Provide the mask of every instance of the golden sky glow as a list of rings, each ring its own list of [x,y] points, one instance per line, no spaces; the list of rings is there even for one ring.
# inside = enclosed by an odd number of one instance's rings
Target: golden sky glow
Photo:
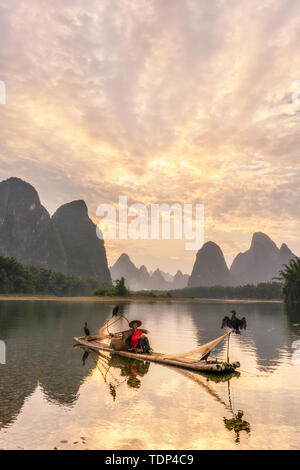
[[[18,175],[35,186],[45,207],[52,213],[60,204],[76,199],[85,199],[93,219],[98,204],[118,201],[119,195],[127,195],[129,202],[161,203],[166,202],[205,203],[205,238],[221,245],[229,265],[235,254],[248,248],[253,231],[265,231],[278,245],[285,241],[296,254],[300,255],[299,226],[299,184],[300,104],[292,102],[293,83],[300,78],[299,34],[300,30],[300,3],[292,0],[202,0],[65,0],[0,0],[0,29],[1,33],[0,76],[7,86],[7,105],[0,105],[0,179]],[[152,270],[158,266],[165,270],[190,272],[196,253],[184,250],[184,241],[106,241],[109,263],[125,250],[138,266],[145,263]]]

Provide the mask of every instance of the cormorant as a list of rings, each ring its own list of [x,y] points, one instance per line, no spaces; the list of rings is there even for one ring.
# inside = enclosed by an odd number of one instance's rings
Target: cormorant
[[[85,336],[90,336],[90,331],[88,327],[87,326],[87,322],[85,322],[84,325],[84,330]]]
[[[227,315],[223,319],[221,328],[223,328],[226,326],[233,329],[236,334],[240,334],[240,329],[246,329],[247,325],[246,319],[244,316],[240,321],[240,319],[236,317],[236,313],[234,309],[229,313],[233,313],[230,319]]]
[[[112,317],[115,316],[119,315],[118,314],[119,308],[118,304],[117,306],[115,306],[112,312]]]

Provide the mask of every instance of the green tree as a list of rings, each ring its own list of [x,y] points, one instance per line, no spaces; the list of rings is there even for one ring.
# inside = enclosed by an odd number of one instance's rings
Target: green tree
[[[78,276],[55,272],[41,268],[21,264],[11,257],[4,257],[0,256],[0,293],[5,294],[45,294],[59,296],[73,296],[90,295],[97,286],[97,281],[92,279],[85,279]]]
[[[95,290],[93,294],[97,296],[104,296],[108,295],[108,289],[104,286],[102,284],[98,286],[96,290]]]
[[[125,278],[123,277],[121,277],[121,279],[115,281],[115,286],[113,290],[114,290],[116,296],[124,296],[126,297],[130,295],[130,292],[128,288],[126,287],[125,282]]]
[[[282,289],[285,301],[289,303],[300,301],[300,258],[298,257],[295,259],[291,259],[288,265],[284,265],[284,269],[279,272],[280,276],[276,279],[282,281],[283,285]]]
[[[7,275],[5,269],[2,268],[0,271],[0,293],[5,294],[11,293],[10,292],[10,283]]]

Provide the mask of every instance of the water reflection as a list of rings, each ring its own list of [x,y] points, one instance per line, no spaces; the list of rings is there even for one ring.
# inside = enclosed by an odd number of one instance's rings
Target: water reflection
[[[242,419],[244,412],[240,410],[236,413],[234,411],[231,398],[231,388],[230,382],[233,377],[239,377],[240,373],[236,371],[229,374],[223,375],[207,375],[188,371],[179,369],[175,371],[184,376],[195,383],[196,383],[206,390],[213,398],[224,406],[226,410],[230,412],[233,418],[228,418],[224,417],[223,420],[225,427],[229,430],[234,430],[236,434],[235,442],[238,444],[240,443],[240,437],[239,435],[241,431],[245,431],[250,435],[250,423]],[[216,391],[209,383],[211,381],[216,383],[221,382],[227,382],[227,401],[223,400]]]
[[[240,410],[235,414],[234,413],[234,417],[230,419],[224,417],[224,423],[226,428],[230,431],[234,430],[234,431],[236,435],[235,441],[236,443],[240,443],[240,434],[243,430],[244,431],[248,434],[250,434],[250,423],[243,419],[244,412]]]
[[[109,366],[116,369],[120,369],[121,377],[125,377],[127,385],[132,388],[139,389],[141,386],[141,382],[140,378],[144,377],[148,373],[150,365],[149,361],[136,360],[132,359],[128,360],[125,358],[116,356],[112,356],[108,362]]]
[[[144,361],[136,359],[132,359],[110,354],[105,352],[96,352],[92,350],[85,349],[84,347],[75,345],[75,348],[83,349],[84,350],[82,358],[82,365],[85,365],[87,358],[90,356],[104,381],[107,386],[108,386],[110,394],[115,402],[117,395],[117,390],[123,383],[127,383],[127,386],[138,390],[141,386],[141,378],[148,373],[150,365],[150,361]]]
[[[73,406],[77,399],[80,386],[93,369],[92,365],[87,369],[83,369],[75,358],[71,347],[73,343],[72,337],[77,333],[83,322],[81,318],[89,317],[91,313],[95,314],[100,309],[92,305],[75,305],[76,316],[74,316],[74,305],[48,302],[0,302],[0,337],[6,342],[7,350],[7,364],[1,368],[0,385],[0,428],[7,426],[15,420],[23,406],[25,399],[33,393],[38,385],[43,389],[46,399],[64,406]],[[110,313],[110,306],[104,305],[99,316],[99,323]]]
[[[99,351],[99,352],[87,349],[79,345],[73,347],[83,350],[82,364],[85,365],[87,358],[91,358],[103,380],[107,386],[114,402],[116,400],[118,388],[122,385],[126,383],[128,387],[136,389],[140,388],[142,384],[142,378],[149,372],[150,362],[141,360],[128,358]],[[235,432],[235,443],[240,444],[240,433],[243,431],[250,435],[250,423],[243,418],[244,413],[241,409],[235,413],[233,407],[231,397],[230,381],[233,377],[240,378],[240,373],[236,371],[220,376],[211,374],[199,373],[178,368],[171,368],[177,373],[198,385],[214,398],[217,402],[221,403],[232,416],[231,418],[224,417],[223,421],[226,429]],[[227,401],[223,400],[210,384],[210,382],[218,383],[223,382],[227,382]]]
[[[257,363],[259,370],[269,373],[274,372],[279,365],[283,355],[291,357],[293,353],[292,348],[292,342],[300,338],[300,305],[288,306],[284,306],[280,303],[266,304],[262,303],[228,304],[219,304],[216,309],[216,304],[205,304],[201,309],[201,315],[199,312],[199,304],[195,303],[189,305],[190,312],[197,332],[197,340],[200,345],[211,340],[215,335],[219,325],[221,326],[222,318],[234,307],[237,311],[238,316],[246,316],[248,324],[246,332],[244,330],[241,338],[236,338],[236,342],[240,344],[247,345],[250,349],[255,348]],[[224,343],[216,348],[216,352],[219,353],[224,349]]]
[[[74,429],[80,433],[83,426],[93,448],[129,448],[133,446],[144,448],[206,448],[260,448],[299,447],[300,418],[298,410],[300,364],[298,346],[300,338],[300,306],[288,307],[281,304],[252,304],[179,302],[123,304],[124,313],[129,319],[140,318],[152,334],[151,338],[157,351],[176,353],[194,348],[220,335],[221,320],[233,307],[239,316],[246,316],[249,328],[239,337],[235,336],[230,340],[232,360],[241,360],[241,376],[213,378],[178,369],[172,369],[143,361],[104,355],[93,358],[88,351],[73,351],[73,337],[81,334],[82,325],[86,320],[93,332],[111,313],[112,304],[47,302],[1,302],[0,304],[0,337],[7,344],[7,364],[0,367],[0,432],[1,446],[15,448],[16,439],[27,448],[37,443],[46,447],[51,440],[55,446],[56,421],[60,420],[62,429],[68,431],[70,440],[77,441],[78,437],[71,438]],[[134,419],[127,411],[132,399],[137,403]],[[224,357],[226,345],[219,345],[214,356]],[[96,432],[103,428],[107,440],[103,442]],[[36,436],[32,443],[29,438],[35,421]],[[145,415],[150,424],[145,430]]]
[[[296,340],[300,339],[300,305],[299,303],[297,304],[289,305],[285,305],[284,307],[287,320],[290,333],[293,341]]]

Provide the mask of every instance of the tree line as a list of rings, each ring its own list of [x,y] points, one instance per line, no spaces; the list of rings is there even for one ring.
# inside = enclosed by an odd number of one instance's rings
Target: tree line
[[[170,292],[174,297],[189,297],[231,299],[250,299],[273,300],[279,300],[283,299],[288,305],[296,302],[300,302],[300,258],[296,257],[295,259],[291,259],[289,263],[283,266],[283,269],[279,272],[279,276],[273,278],[274,282],[260,283],[256,285],[232,286],[225,287],[221,286],[187,288]]]
[[[83,278],[79,276],[61,273],[20,263],[15,258],[0,256],[0,294],[29,294],[63,296],[88,296],[92,295],[105,296],[120,296],[127,297],[131,295],[140,295],[152,297],[185,297],[221,299],[246,299],[279,300],[284,299],[286,303],[300,302],[300,258],[292,259],[289,264],[285,265],[276,281],[254,285],[234,286],[215,286],[207,287],[203,286],[166,291],[148,291],[130,292],[126,286],[124,277],[114,283],[114,287],[102,285],[96,280]]]
[[[191,297],[200,298],[223,299],[250,299],[273,300],[279,300],[283,299],[282,286],[280,282],[271,282],[269,283],[260,283],[256,285],[232,286],[212,286],[206,287],[204,286],[187,288],[170,291],[173,297]]]
[[[75,275],[66,274],[32,266],[22,264],[12,257],[6,257],[0,256],[0,294],[32,294],[43,295],[66,296],[86,296],[91,295],[93,291],[97,288],[99,283],[95,280],[89,279],[85,279]]]
[[[10,295],[17,294],[50,295],[62,297],[89,296],[93,295],[102,296],[116,296],[127,297],[132,294],[126,286],[124,277],[116,281],[114,286],[106,286],[93,279],[88,279],[75,275],[66,274],[45,269],[29,265],[25,265],[19,262],[14,257],[6,257],[0,256],[0,294],[5,294]]]
[[[286,303],[300,302],[300,258],[296,257],[295,259],[291,259],[287,265],[284,265],[284,269],[281,270],[277,279],[282,282],[282,289],[284,297]]]

